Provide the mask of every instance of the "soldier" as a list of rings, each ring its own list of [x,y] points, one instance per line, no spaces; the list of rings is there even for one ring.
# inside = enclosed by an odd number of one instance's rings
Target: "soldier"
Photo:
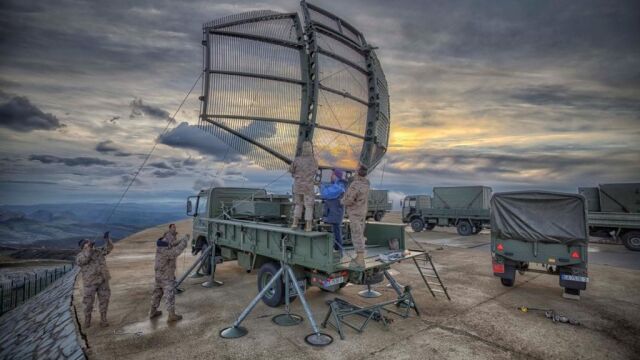
[[[324,203],[323,221],[328,224],[332,224],[332,229],[334,236],[334,250],[337,250],[342,258],[343,252],[343,243],[341,227],[344,215],[344,207],[341,202],[341,200],[346,190],[347,183],[343,178],[344,172],[338,169],[334,169],[331,175],[331,184],[322,184],[320,193]]]
[[[294,212],[292,228],[297,228],[300,218],[302,217],[303,205],[304,203],[305,231],[312,231],[314,200],[315,200],[314,185],[314,179],[318,169],[318,165],[313,153],[313,148],[312,143],[308,141],[304,141],[302,145],[302,154],[296,157],[288,170],[292,175],[294,179],[293,189],[294,207]]]
[[[151,309],[149,315],[150,319],[160,316],[162,312],[157,310],[160,304],[161,298],[165,296],[167,310],[169,314],[166,322],[173,322],[181,320],[183,316],[175,314],[175,282],[176,260],[186,247],[189,235],[185,235],[181,240],[177,240],[177,233],[175,224],[170,224],[169,229],[161,238],[157,240],[157,247],[155,263],[155,286],[152,297]]]
[[[365,245],[366,239],[364,235],[365,220],[367,212],[368,195],[370,184],[366,177],[367,173],[367,169],[364,165],[360,165],[354,178],[348,188],[342,201],[350,221],[351,238],[356,252],[356,257],[353,261],[356,266],[363,268],[365,267]]]
[[[106,327],[109,325],[107,321],[107,313],[110,296],[110,289],[109,285],[110,275],[107,267],[105,257],[113,250],[113,244],[108,232],[103,236],[106,244],[105,248],[95,248],[95,244],[87,239],[80,240],[79,244],[81,251],[76,258],[76,264],[80,267],[80,271],[82,275],[83,283],[84,328],[89,328],[91,323],[91,316],[96,294],[97,294],[101,318],[100,327]]]

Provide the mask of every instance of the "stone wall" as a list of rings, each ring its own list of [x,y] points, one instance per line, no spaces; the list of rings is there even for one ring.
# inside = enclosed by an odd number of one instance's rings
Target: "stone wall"
[[[77,331],[75,313],[72,307],[72,300],[77,267],[51,285],[46,289],[17,308],[0,317],[0,359],[25,359],[29,358],[68,359],[86,359],[85,352],[85,343]]]

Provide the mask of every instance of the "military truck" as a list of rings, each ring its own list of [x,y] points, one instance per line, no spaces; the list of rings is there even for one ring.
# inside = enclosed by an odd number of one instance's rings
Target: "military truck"
[[[234,261],[248,272],[258,269],[257,283],[260,291],[279,270],[284,251],[290,254],[287,260],[294,270],[301,287],[315,286],[327,291],[337,291],[348,283],[361,284],[372,284],[383,281],[384,272],[395,262],[425,254],[418,251],[410,251],[400,258],[384,262],[378,261],[379,255],[406,250],[404,225],[366,222],[365,233],[367,240],[367,256],[365,269],[354,268],[349,255],[342,257],[333,249],[333,235],[328,224],[316,223],[312,233],[289,228],[291,205],[290,196],[269,194],[264,189],[217,187],[200,191],[198,195],[189,197],[187,203],[187,214],[193,217],[193,236],[196,247],[214,244],[216,252],[212,252],[213,261],[204,261],[205,271],[210,273],[212,264],[222,261]],[[276,307],[285,302],[284,283],[280,282],[261,298],[266,305]],[[353,254],[347,221],[342,232],[345,236],[345,252]],[[397,238],[398,250],[391,250],[389,242]],[[321,213],[318,205],[316,216]]]
[[[500,278],[503,285],[509,287],[515,284],[516,270],[522,273],[528,271],[559,274],[559,285],[564,288],[564,296],[570,298],[578,298],[581,290],[585,290],[589,279],[587,274],[588,238],[586,200],[582,195],[539,191],[495,193],[491,200],[491,247],[493,274]],[[531,268],[532,263],[542,264],[547,270]]]
[[[433,197],[426,195],[412,195],[405,197],[402,203],[402,219],[404,224],[409,224],[414,232],[419,232],[425,229],[430,231],[436,226],[455,226],[459,235],[466,236],[479,233],[484,228],[488,228],[490,224],[489,204],[492,188],[484,186],[462,186],[458,187],[433,187]]]
[[[389,200],[388,195],[388,190],[370,190],[368,197],[368,206],[367,219],[373,219],[380,222],[386,213],[392,210],[392,201]]]
[[[588,220],[590,235],[611,237],[622,242],[627,249],[634,251],[640,251],[640,183],[628,183],[624,184],[601,184],[597,187],[584,187],[578,188],[578,192],[587,198],[588,212]]]

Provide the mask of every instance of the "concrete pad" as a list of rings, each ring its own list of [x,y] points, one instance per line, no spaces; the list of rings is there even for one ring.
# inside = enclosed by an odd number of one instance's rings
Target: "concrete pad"
[[[90,357],[98,359],[212,359],[278,358],[285,359],[361,359],[365,358],[398,359],[442,358],[446,359],[557,358],[633,358],[640,350],[637,338],[640,328],[640,271],[604,266],[589,266],[591,281],[580,301],[563,300],[556,276],[531,273],[517,276],[515,288],[505,288],[491,273],[490,254],[486,251],[425,243],[452,297],[451,303],[443,297],[432,298],[411,261],[394,265],[394,272],[399,283],[411,285],[421,315],[393,321],[387,329],[373,321],[361,335],[348,328],[345,341],[332,328],[322,330],[334,337],[334,343],[324,348],[314,348],[304,343],[304,337],[311,332],[308,319],[298,326],[280,327],[271,322],[271,316],[284,312],[284,308],[270,308],[260,302],[242,325],[250,331],[241,339],[221,339],[218,334],[221,329],[231,325],[237,316],[257,293],[256,273],[248,274],[231,261],[218,266],[216,278],[224,282],[222,287],[209,289],[199,286],[206,278],[188,278],[183,286],[185,293],[176,296],[177,311],[185,316],[182,321],[168,326],[165,313],[159,319],[149,320],[148,313],[153,282],[153,258],[155,241],[166,227],[162,226],[143,231],[119,242],[107,261],[111,272],[112,297],[109,315],[111,327],[84,329],[90,346]],[[396,294],[383,283],[373,287],[383,295],[375,299],[365,299],[357,295],[363,286],[347,286],[336,295],[315,288],[308,289],[306,296],[319,324],[328,310],[325,301],[336,296],[362,306],[393,298]],[[552,323],[540,313],[522,313],[515,308],[522,305],[552,309],[581,321],[583,326]],[[178,273],[185,270],[195,259],[188,250],[178,259]],[[80,284],[76,284],[75,306],[82,320]],[[191,221],[178,223],[178,232],[190,232]],[[292,305],[292,312],[305,316],[298,299]],[[430,236],[443,236],[434,232]]]

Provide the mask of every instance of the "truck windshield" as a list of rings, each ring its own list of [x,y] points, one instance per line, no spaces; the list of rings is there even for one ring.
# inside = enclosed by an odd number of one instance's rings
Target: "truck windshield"
[[[199,196],[198,202],[198,206],[196,214],[199,216],[208,216],[207,205],[207,197],[205,196]]]

